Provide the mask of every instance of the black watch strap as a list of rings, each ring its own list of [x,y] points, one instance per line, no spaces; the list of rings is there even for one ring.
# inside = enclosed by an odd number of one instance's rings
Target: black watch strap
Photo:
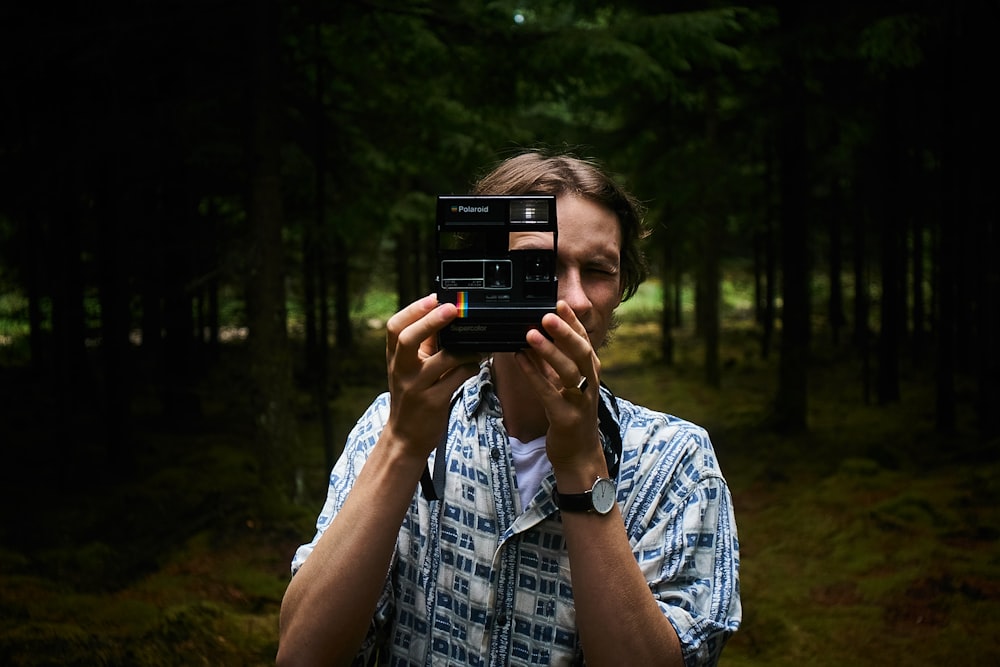
[[[588,513],[595,513],[601,515],[606,515],[611,511],[616,501],[616,490],[614,482],[608,478],[598,476],[590,490],[582,493],[572,494],[559,494],[558,487],[554,488],[554,500],[558,508],[562,511]]]
[[[556,505],[561,511],[576,512],[589,512],[593,511],[592,494],[592,489],[582,493],[568,494],[561,494],[556,487],[554,490],[554,500]]]

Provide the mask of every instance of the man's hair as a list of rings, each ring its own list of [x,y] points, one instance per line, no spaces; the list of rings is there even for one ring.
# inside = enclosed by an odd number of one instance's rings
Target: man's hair
[[[534,150],[506,159],[476,183],[472,194],[487,195],[510,195],[543,194],[557,196],[574,195],[593,202],[612,211],[618,219],[622,239],[620,263],[622,297],[623,301],[633,296],[648,274],[648,267],[639,242],[647,235],[642,219],[643,207],[633,196],[611,178],[597,162],[568,154],[549,154],[539,150]]]

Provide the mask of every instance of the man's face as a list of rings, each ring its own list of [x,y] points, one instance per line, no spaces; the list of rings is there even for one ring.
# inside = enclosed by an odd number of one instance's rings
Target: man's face
[[[622,293],[620,269],[621,241],[620,226],[616,215],[611,211],[591,201],[570,194],[557,198],[558,233],[558,298],[566,301],[587,330],[592,346],[597,350],[605,343],[613,321],[613,312],[620,302]],[[551,235],[529,232],[517,232],[510,235],[510,249],[551,247]]]

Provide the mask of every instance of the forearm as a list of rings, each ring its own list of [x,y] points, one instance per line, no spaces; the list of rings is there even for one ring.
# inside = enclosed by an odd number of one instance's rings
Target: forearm
[[[373,450],[339,513],[320,539],[311,555],[291,580],[281,605],[278,665],[348,664],[356,654],[367,632],[387,575],[400,526],[423,468],[424,461],[397,455],[385,440],[392,437],[384,432],[383,437]]]
[[[620,665],[622,655],[628,655],[632,664],[683,667],[680,644],[675,630],[659,608],[633,554],[619,508],[617,503],[607,515],[581,512],[561,512],[568,552],[577,624],[587,664],[591,666]],[[607,469],[602,459],[590,454],[571,466],[560,466],[556,471],[558,489],[577,493],[590,487],[598,476],[607,477]]]
[[[620,664],[622,655],[628,655],[630,663],[640,665],[664,665],[681,667],[683,663],[679,640],[673,627],[663,614],[653,597],[631,550],[618,506],[607,515],[576,513],[563,513],[563,521],[569,555],[577,623],[587,664],[593,666]]]

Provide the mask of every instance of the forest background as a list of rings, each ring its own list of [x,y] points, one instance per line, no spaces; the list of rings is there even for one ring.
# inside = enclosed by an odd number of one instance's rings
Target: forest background
[[[724,655],[723,665],[996,664],[1000,651],[998,427],[998,245],[995,197],[994,7],[988,2],[683,2],[523,0],[287,1],[174,0],[170,2],[8,3],[0,11],[0,516],[0,663],[20,665],[271,664],[277,641],[277,611],[294,547],[311,537],[330,465],[359,412],[384,386],[384,321],[399,306],[428,291],[434,195],[461,192],[493,161],[529,146],[565,147],[603,162],[646,203],[653,278],[622,310],[623,325],[605,360],[605,378],[619,394],[708,426],[735,495],[743,559],[744,623]]]

